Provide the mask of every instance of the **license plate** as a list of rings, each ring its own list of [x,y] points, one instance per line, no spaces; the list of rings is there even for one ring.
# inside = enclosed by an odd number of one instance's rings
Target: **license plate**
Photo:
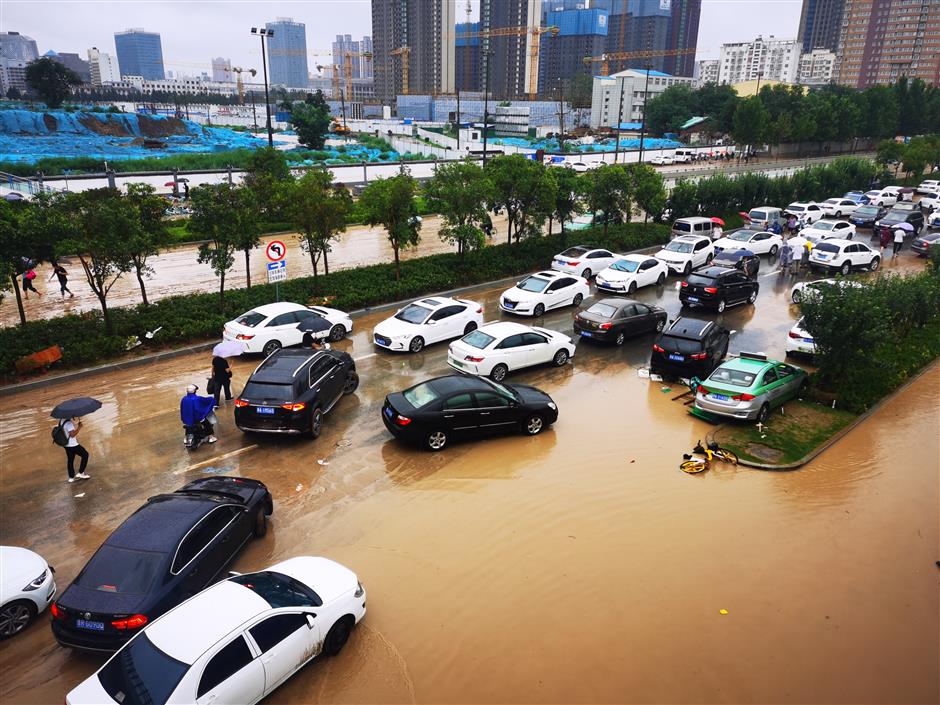
[[[817,258],[824,261],[828,259],[828,255],[819,253],[821,254],[817,254]]]
[[[812,338],[802,338],[803,342],[812,344],[813,342],[814,344],[814,339]]]
[[[697,297],[687,297],[688,301],[694,302],[698,302],[701,300]]]
[[[509,302],[504,302],[504,305],[506,308],[513,309],[515,308],[515,303]]]
[[[95,631],[104,631],[104,623],[95,621],[88,621],[81,619],[76,620],[76,625],[78,628]]]
[[[581,331],[581,336],[586,337],[592,337],[592,333],[585,331]]]
[[[465,366],[463,362],[456,360],[452,360],[452,364],[456,365],[460,367],[464,367]]]
[[[722,401],[726,401],[730,398],[726,395],[714,393],[708,395],[713,399]]]
[[[683,355],[677,354],[669,354],[668,359],[674,361],[683,362],[685,358],[684,357]]]
[[[383,411],[383,412],[387,418],[392,418],[393,414],[393,410],[389,407],[385,407]]]
[[[564,266],[568,266],[568,263],[564,261],[556,259],[555,262],[559,265]]]
[[[275,413],[275,409],[271,407],[256,407],[256,413],[266,415],[272,415]]]

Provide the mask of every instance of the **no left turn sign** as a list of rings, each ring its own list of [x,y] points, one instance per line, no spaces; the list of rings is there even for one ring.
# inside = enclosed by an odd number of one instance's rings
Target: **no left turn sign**
[[[279,261],[285,258],[286,252],[286,246],[282,241],[274,240],[267,245],[266,250],[266,255],[269,260],[274,261]]]

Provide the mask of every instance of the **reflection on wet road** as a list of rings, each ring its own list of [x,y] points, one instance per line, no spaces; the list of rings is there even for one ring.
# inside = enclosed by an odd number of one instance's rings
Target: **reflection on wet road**
[[[0,399],[2,543],[28,546],[50,560],[64,589],[108,533],[147,497],[208,473],[225,472],[263,479],[276,499],[268,536],[247,546],[232,568],[246,572],[296,554],[326,555],[355,569],[370,593],[369,614],[340,657],[311,665],[280,688],[268,702],[935,702],[938,682],[936,550],[938,545],[938,433],[938,365],[803,471],[779,474],[721,467],[696,477],[677,471],[678,457],[711,427],[689,415],[663,386],[638,377],[635,368],[647,364],[651,337],[637,338],[620,349],[580,342],[573,363],[561,369],[536,367],[508,379],[544,388],[560,405],[559,423],[538,437],[514,436],[455,446],[436,455],[393,442],[378,419],[384,394],[448,371],[444,344],[407,356],[374,351],[368,336],[385,312],[361,317],[351,340],[338,344],[356,357],[363,384],[329,413],[319,440],[243,436],[232,426],[231,405],[221,409],[220,443],[190,454],[181,445],[177,400],[188,381],[204,384],[209,358],[196,355]],[[45,616],[0,650],[0,700],[13,703],[54,703],[103,661],[55,646]],[[786,301],[787,284],[775,274],[763,277],[757,305],[729,309],[721,319],[735,333],[730,350],[760,350],[782,357],[785,335],[798,313]],[[93,393],[105,406],[87,419],[83,442],[91,453],[90,482],[66,484],[62,450],[50,444],[48,412],[62,397]],[[637,297],[679,313],[674,278],[663,287],[641,290]],[[572,308],[547,314],[539,324],[571,334]],[[485,303],[488,319],[496,319],[498,288],[463,295]],[[236,391],[259,360],[234,361]]]

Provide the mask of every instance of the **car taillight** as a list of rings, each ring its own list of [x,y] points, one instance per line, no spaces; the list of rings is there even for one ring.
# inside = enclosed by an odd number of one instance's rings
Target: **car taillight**
[[[484,312],[484,308],[485,307],[481,306],[477,309],[477,313],[479,314],[483,314]]]
[[[604,330],[608,330],[612,327],[612,323],[608,322],[607,322],[600,325],[599,328]]]
[[[580,261],[572,261],[567,263],[570,266],[578,266],[580,263]]]
[[[482,362],[485,359],[482,357],[475,357],[470,355],[466,355],[468,356],[465,356],[464,360],[469,362],[478,363]]]
[[[286,403],[281,405],[283,409],[294,412],[301,411],[307,406],[303,403]]]
[[[236,337],[237,340],[250,340],[254,338],[255,337],[252,333],[252,335],[241,334],[237,334]]]
[[[401,426],[405,426],[411,423],[412,419],[403,416],[399,414],[396,414],[394,421],[397,425]]]
[[[798,339],[802,338],[802,336],[794,331],[790,331],[788,334],[788,337],[794,339]]]
[[[655,343],[652,347],[653,351],[660,353],[664,353],[665,351],[662,347],[656,344]]]
[[[681,283],[681,287],[684,288],[688,287],[688,282],[684,281],[682,282]]]
[[[142,614],[136,614],[128,618],[111,621],[111,625],[117,630],[138,629],[144,626],[148,620],[147,616]]]
[[[732,400],[741,401],[750,401],[754,399],[754,395],[747,393],[741,393],[743,394],[731,396]]]
[[[249,402],[244,400],[240,398],[236,398],[234,402],[235,407],[244,407],[249,405]]]
[[[702,352],[704,353],[699,353],[690,355],[690,358],[694,360],[703,360],[707,358],[708,357],[707,353]]]
[[[61,607],[55,602],[53,602],[50,608],[51,613],[54,619],[61,620],[66,620],[68,616],[67,610]]]
[[[705,286],[704,291],[710,294],[716,294],[718,290],[716,287],[706,287]]]

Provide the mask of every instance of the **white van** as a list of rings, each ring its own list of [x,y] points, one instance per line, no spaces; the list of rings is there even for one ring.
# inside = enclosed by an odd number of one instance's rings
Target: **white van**
[[[672,230],[672,235],[675,237],[686,235],[699,236],[707,236],[710,240],[714,238],[713,230],[714,224],[710,218],[700,217],[687,217],[678,219],[673,223]]]
[[[762,231],[768,231],[774,223],[778,222],[783,226],[783,221],[782,209],[775,207],[764,206],[751,209],[748,214],[750,221],[750,225],[749,229],[758,229]]]
[[[674,163],[688,163],[694,161],[695,157],[695,150],[691,149],[676,149],[674,156]]]

